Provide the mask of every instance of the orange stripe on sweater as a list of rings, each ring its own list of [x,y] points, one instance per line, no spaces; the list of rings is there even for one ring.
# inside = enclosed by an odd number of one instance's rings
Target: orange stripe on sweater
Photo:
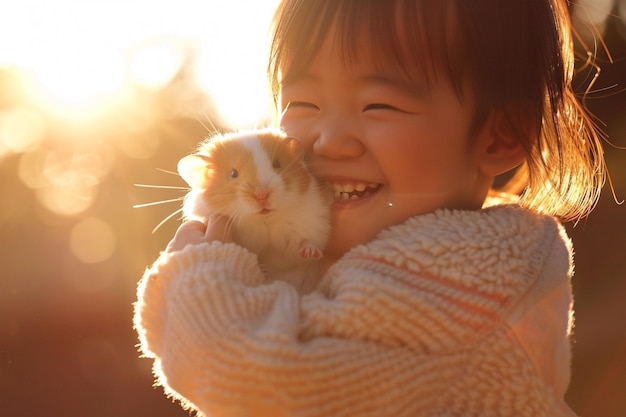
[[[466,286],[459,283],[451,282],[442,278],[423,272],[417,273],[403,266],[400,267],[383,259],[373,257],[361,256],[350,257],[350,260],[356,260],[371,261],[379,264],[383,264],[388,267],[402,271],[410,275],[419,276],[420,279],[434,282],[444,287],[448,287],[469,295],[474,300],[483,299],[491,303],[494,303],[501,308],[495,309],[465,301],[452,295],[445,294],[441,291],[432,291],[417,282],[409,282],[390,276],[389,278],[407,287],[412,288],[417,291],[427,291],[468,312],[480,315],[492,321],[498,321],[502,316],[501,311],[510,305],[511,297],[507,295],[493,293]],[[475,330],[481,330],[484,326],[477,323],[459,319],[458,314],[453,314],[453,318],[464,325],[468,326]]]

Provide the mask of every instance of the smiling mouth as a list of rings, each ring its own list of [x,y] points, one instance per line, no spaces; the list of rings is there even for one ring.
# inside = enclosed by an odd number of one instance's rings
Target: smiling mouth
[[[382,188],[382,184],[378,183],[333,183],[332,186],[333,186],[335,201],[352,201],[367,197],[377,192]]]

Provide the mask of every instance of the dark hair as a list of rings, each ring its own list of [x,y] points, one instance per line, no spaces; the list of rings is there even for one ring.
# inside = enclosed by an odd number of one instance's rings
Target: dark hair
[[[376,65],[393,66],[409,80],[426,79],[427,83],[439,77],[446,77],[462,100],[467,87],[472,90],[475,110],[473,133],[478,132],[492,113],[502,112],[526,152],[526,161],[502,190],[521,193],[521,203],[525,206],[570,220],[583,218],[595,206],[605,179],[605,167],[600,137],[571,90],[574,58],[571,28],[566,0],[283,0],[275,15],[268,73],[275,100],[284,80],[306,69],[330,30],[335,27],[346,63],[355,57],[370,59]],[[372,56],[360,57],[364,41],[369,43]],[[537,135],[528,135],[527,123],[534,124]]]

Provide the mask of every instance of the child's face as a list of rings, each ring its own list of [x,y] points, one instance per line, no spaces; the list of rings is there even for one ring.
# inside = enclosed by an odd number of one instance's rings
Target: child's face
[[[476,209],[481,207],[491,179],[480,173],[479,154],[468,138],[472,119],[471,98],[467,93],[462,103],[449,84],[442,81],[431,83],[430,88],[406,85],[392,71],[383,73],[365,60],[357,60],[346,66],[331,42],[326,41],[304,74],[288,81],[281,88],[282,126],[290,136],[296,137],[303,143],[309,164],[316,175],[333,184],[336,190],[346,191],[339,196],[350,199],[337,201],[333,207],[334,220],[331,241],[324,256],[331,264],[353,246],[369,241],[379,232],[412,216],[427,213],[440,208]],[[365,188],[362,192],[348,192]]]

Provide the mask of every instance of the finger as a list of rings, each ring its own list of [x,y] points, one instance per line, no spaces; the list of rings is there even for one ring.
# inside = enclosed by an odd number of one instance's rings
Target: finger
[[[173,239],[169,243],[166,249],[167,252],[181,250],[189,244],[193,244],[200,243],[204,240],[204,236],[206,231],[206,225],[198,221],[189,221],[182,224],[177,230]]]
[[[191,234],[200,233],[204,234],[207,228],[206,224],[196,220],[191,220],[185,222],[181,224],[177,230],[176,234]]]

